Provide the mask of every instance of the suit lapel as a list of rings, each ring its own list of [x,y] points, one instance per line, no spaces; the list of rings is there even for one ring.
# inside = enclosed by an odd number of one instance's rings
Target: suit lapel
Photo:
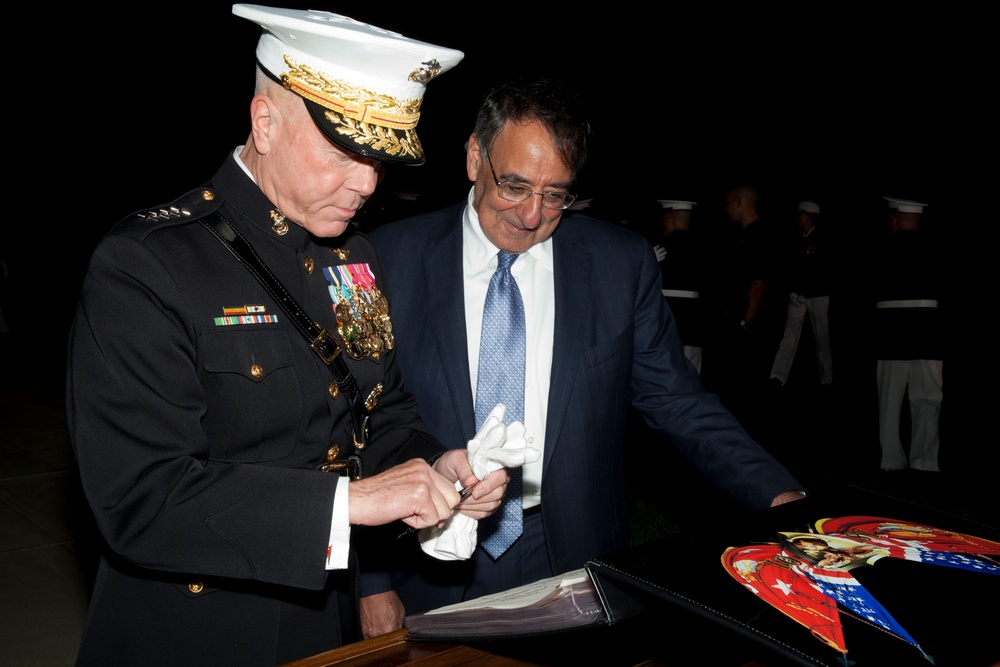
[[[590,319],[592,306],[587,295],[594,293],[589,286],[594,275],[593,256],[590,250],[576,240],[572,227],[567,226],[558,230],[553,236],[554,283],[555,309],[552,368],[550,381],[544,453],[543,470],[547,468],[557,446],[564,422],[567,417],[567,408],[572,388],[577,380],[582,356],[588,346],[581,333],[589,330],[585,323]],[[580,418],[576,415],[569,418]]]
[[[458,219],[449,218],[441,235],[433,239],[425,254],[425,284],[433,286],[427,297],[426,315],[434,331],[434,339],[438,345],[443,374],[452,400],[452,405],[466,442],[475,436],[475,416],[470,377],[462,269],[462,208],[458,208]]]

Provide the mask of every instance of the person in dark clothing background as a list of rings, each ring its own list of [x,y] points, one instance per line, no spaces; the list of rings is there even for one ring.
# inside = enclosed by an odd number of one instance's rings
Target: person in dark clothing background
[[[704,354],[703,378],[707,386],[718,394],[725,405],[754,437],[766,445],[769,414],[763,398],[784,318],[785,297],[778,281],[780,240],[774,222],[759,213],[759,190],[752,184],[742,184],[729,188],[725,194],[724,210],[731,227],[715,242],[713,267],[717,275],[713,278],[710,297],[711,325],[709,341]]]

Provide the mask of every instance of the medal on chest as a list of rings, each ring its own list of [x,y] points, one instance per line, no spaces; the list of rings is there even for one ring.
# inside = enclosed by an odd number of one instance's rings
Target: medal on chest
[[[386,299],[375,283],[374,275],[366,262],[326,267],[323,272],[329,284],[328,288],[337,321],[337,330],[343,340],[345,351],[356,361],[369,356],[377,360],[384,351],[394,349],[394,337]]]

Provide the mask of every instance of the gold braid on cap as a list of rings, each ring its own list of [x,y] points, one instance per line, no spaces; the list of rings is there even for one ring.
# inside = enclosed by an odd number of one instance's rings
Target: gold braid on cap
[[[349,137],[356,143],[366,145],[394,156],[401,154],[420,158],[423,154],[422,146],[413,131],[418,123],[421,99],[400,100],[388,95],[379,94],[331,77],[306,65],[297,63],[286,54],[283,59],[290,70],[280,76],[284,87],[328,109],[325,115],[330,122],[338,126],[338,133]],[[403,130],[403,136],[398,136],[394,130]]]

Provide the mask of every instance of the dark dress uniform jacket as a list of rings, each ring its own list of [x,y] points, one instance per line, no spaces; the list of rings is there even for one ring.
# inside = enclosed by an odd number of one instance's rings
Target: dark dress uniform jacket
[[[665,297],[676,320],[681,341],[685,345],[701,347],[705,344],[708,322],[703,292],[707,282],[706,276],[707,254],[703,240],[694,232],[682,229],[673,231],[668,235],[659,239],[659,243],[666,251],[666,258],[659,264],[662,276],[662,288],[666,290],[680,290],[699,293],[697,297],[685,297],[669,295]]]
[[[337,474],[317,470],[331,444],[351,451],[352,427],[345,398],[330,395],[331,374],[255,278],[197,219],[215,208],[245,236],[301,306],[321,325],[334,332],[337,326],[325,268],[344,264],[370,267],[376,286],[385,281],[368,240],[349,231],[325,246],[290,221],[283,236],[272,230],[272,205],[231,155],[206,187],[215,193],[210,202],[197,190],[154,215],[142,212],[123,220],[97,245],[85,279],[70,340],[67,396],[69,424],[84,491],[107,549],[100,563],[78,665],[271,665],[323,651],[359,639],[354,578],[357,561],[353,551],[349,570],[325,570]],[[357,361],[347,358],[363,396],[382,386],[372,417],[372,440],[361,454],[367,476],[414,457],[427,458],[443,451],[415,415],[413,399],[401,392],[401,375],[391,352]],[[333,250],[349,252],[345,262]]]
[[[581,567],[589,560],[627,547],[628,533],[623,447],[644,445],[624,442],[629,406],[634,404],[652,430],[666,439],[711,482],[720,486],[740,505],[752,510],[766,508],[777,494],[801,486],[790,473],[751,439],[715,396],[704,389],[695,370],[683,355],[676,323],[661,292],[661,276],[652,247],[646,239],[626,228],[574,213],[566,217],[552,237],[555,291],[553,357],[547,411],[541,492],[541,510],[549,561],[554,574]],[[386,264],[398,357],[406,375],[407,391],[415,395],[421,417],[435,436],[448,447],[464,447],[475,434],[475,414],[468,359],[462,268],[462,204],[378,228],[369,235]],[[397,590],[410,612],[452,603],[462,594],[461,569],[426,557],[422,560],[405,559],[410,573],[397,572]],[[655,468],[660,456],[651,448],[640,457]]]
[[[944,300],[942,270],[945,265],[939,249],[940,242],[924,231],[903,230],[888,235],[877,258],[878,267],[874,272],[874,302],[889,301],[917,301],[922,300],[938,302],[938,307],[906,307],[878,308],[874,310],[872,331],[874,356],[879,360],[943,360],[946,346],[946,311],[940,302]]]
[[[831,255],[830,240],[825,229],[818,225],[806,236],[797,226],[789,233],[788,254],[788,262],[785,280],[787,292],[792,292],[807,298],[812,298],[831,295],[833,284],[833,265]]]

